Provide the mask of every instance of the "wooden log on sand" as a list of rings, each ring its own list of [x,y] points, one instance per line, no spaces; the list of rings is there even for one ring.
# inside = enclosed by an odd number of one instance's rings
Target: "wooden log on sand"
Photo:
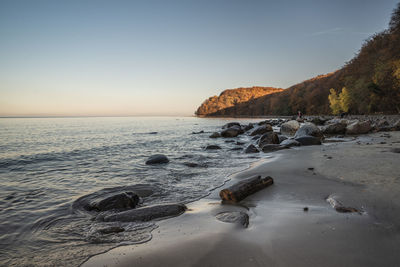
[[[219,195],[223,201],[234,202],[238,202],[242,200],[248,196],[268,186],[273,184],[273,178],[269,176],[265,177],[266,178],[261,178],[261,176],[256,176],[241,181],[231,186],[220,191]]]

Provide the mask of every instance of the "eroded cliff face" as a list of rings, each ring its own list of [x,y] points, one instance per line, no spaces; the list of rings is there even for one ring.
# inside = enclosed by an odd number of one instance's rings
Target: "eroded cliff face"
[[[229,89],[225,90],[218,96],[214,96],[209,98],[202,103],[195,113],[199,116],[207,116],[217,112],[234,106],[241,103],[245,102],[270,94],[281,92],[283,89],[279,88],[267,87],[252,87],[248,88],[243,88]]]

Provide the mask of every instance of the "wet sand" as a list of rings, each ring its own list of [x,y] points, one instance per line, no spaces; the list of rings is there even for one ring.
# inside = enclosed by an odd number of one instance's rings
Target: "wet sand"
[[[218,189],[206,198],[188,205],[190,210],[178,217],[159,222],[159,228],[153,231],[153,239],[145,244],[118,247],[106,253],[92,257],[82,266],[292,266],[398,266],[400,260],[400,153],[391,152],[393,148],[400,148],[400,132],[389,132],[390,138],[385,137],[386,133],[378,133],[357,137],[357,139],[342,143],[328,143],[321,146],[302,147],[271,153],[272,158],[256,163],[249,169],[234,175],[227,185],[254,175],[271,176],[275,179],[273,185],[243,200],[240,205],[222,205],[218,195]],[[245,211],[250,217],[248,228],[235,224],[218,221],[215,217],[219,212],[232,211]],[[345,205],[358,209],[362,213],[339,213],[325,200],[329,196],[333,196]],[[308,211],[304,211],[303,207],[308,207]]]

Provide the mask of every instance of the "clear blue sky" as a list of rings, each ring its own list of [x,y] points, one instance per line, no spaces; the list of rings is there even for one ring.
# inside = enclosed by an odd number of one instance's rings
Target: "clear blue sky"
[[[192,115],[197,106],[206,98],[220,93],[223,89],[258,85],[263,86],[287,87],[316,75],[336,70],[353,57],[367,37],[386,28],[392,11],[398,1],[393,0],[299,1],[224,1],[220,0],[144,1],[81,1],[0,0],[0,116],[47,115]]]

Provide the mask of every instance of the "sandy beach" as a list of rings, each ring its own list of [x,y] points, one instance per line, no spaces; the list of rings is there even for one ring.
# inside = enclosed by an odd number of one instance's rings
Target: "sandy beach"
[[[400,155],[395,148],[400,148],[400,132],[378,133],[347,138],[345,142],[325,143],[321,146],[312,146],[295,148],[269,153],[270,157],[254,164],[248,169],[232,175],[230,180],[223,188],[240,180],[255,175],[270,176],[274,178],[274,185],[262,190],[240,202],[240,205],[222,205],[218,195],[219,188],[207,197],[188,205],[189,210],[181,216],[159,222],[159,228],[154,230],[152,240],[144,244],[118,247],[108,252],[91,258],[82,266],[293,266],[397,266],[400,259],[400,237],[399,233],[400,205]],[[249,225],[246,229],[241,224],[221,222],[214,217],[219,213],[229,211],[241,211],[249,214]],[[356,208],[360,213],[338,213],[326,200],[330,195],[345,206]]]

